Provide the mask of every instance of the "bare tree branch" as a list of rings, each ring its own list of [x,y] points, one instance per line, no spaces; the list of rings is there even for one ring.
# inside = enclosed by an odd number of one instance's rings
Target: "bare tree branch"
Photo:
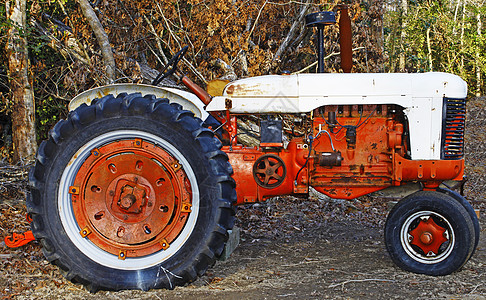
[[[295,20],[290,29],[286,37],[278,49],[273,59],[273,61],[280,59],[280,58],[286,50],[287,48],[295,38],[299,31],[298,31],[302,26],[304,18],[307,13],[309,8],[310,8],[310,2],[309,0],[304,3],[298,16]]]
[[[103,28],[103,27],[96,14],[87,0],[76,0],[80,6],[83,13],[95,35],[102,52],[103,61],[105,65],[106,69],[106,73],[107,83],[113,83],[115,79],[115,62],[111,46],[107,35]]]
[[[84,64],[89,65],[91,64],[90,58],[71,33],[66,41],[66,44],[62,43],[55,35],[50,32],[39,23],[35,19],[31,18],[30,22],[33,27],[36,28],[38,33],[46,37],[50,41],[49,46],[54,49],[58,51],[65,57],[69,56],[73,59],[77,60]]]
[[[267,0],[262,6],[259,11],[252,28],[249,33],[247,39],[249,40],[258,22],[262,12],[268,2],[268,0]]]
[[[302,73],[313,67],[317,65],[318,62],[316,61],[306,67],[298,71],[291,73],[293,74],[297,74]],[[333,56],[341,55],[340,54],[340,52],[334,52],[324,57],[324,60],[331,58]],[[353,49],[352,50],[352,51],[356,51],[358,50],[365,49],[365,47],[358,47]]]
[[[156,41],[157,47],[161,56],[162,56],[163,62],[165,64],[167,64],[168,60],[164,52],[163,51],[161,43],[161,39],[158,35],[153,25],[146,15],[142,15],[149,26],[151,32],[154,36]]]

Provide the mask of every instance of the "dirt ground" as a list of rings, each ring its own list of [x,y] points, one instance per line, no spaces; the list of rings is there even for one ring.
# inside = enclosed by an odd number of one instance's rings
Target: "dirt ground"
[[[394,265],[386,252],[383,237],[383,228],[388,210],[396,199],[379,194],[360,198],[351,202],[330,201],[314,195],[305,199],[290,197],[276,197],[264,203],[237,208],[238,226],[241,230],[241,243],[230,258],[225,261],[220,261],[203,276],[192,284],[172,290],[131,291],[90,293],[81,286],[70,283],[61,276],[57,269],[45,261],[38,244],[34,242],[17,249],[9,249],[0,241],[0,297],[7,299],[59,299],[175,299],[191,297],[197,299],[300,299],[345,298],[390,299],[395,298],[486,299],[486,237],[484,233],[486,226],[486,120],[485,99],[476,99],[468,103],[467,156],[467,175],[469,179],[465,187],[466,196],[481,213],[481,238],[475,254],[461,270],[451,275],[440,277],[418,275],[403,271]],[[15,183],[0,185],[0,237],[13,231],[20,232],[28,229],[28,223],[24,219],[25,210],[21,188],[24,181],[11,181]]]

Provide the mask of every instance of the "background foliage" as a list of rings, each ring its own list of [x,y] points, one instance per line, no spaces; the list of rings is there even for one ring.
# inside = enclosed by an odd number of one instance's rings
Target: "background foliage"
[[[117,82],[148,82],[172,55],[184,45],[190,46],[186,62],[181,65],[182,70],[204,87],[207,81],[226,75],[228,70],[221,67],[221,60],[230,66],[237,78],[278,73],[284,70],[298,71],[316,61],[315,36],[312,28],[307,28],[297,18],[303,8],[309,13],[325,10],[337,10],[337,5],[343,2],[335,0],[326,1],[314,0],[289,1],[249,0],[190,0],[186,1],[170,0],[95,0],[92,4],[110,40],[115,55],[117,70]],[[347,2],[352,20],[355,72],[399,72],[399,56],[405,57],[405,72],[442,71],[455,73],[467,80],[473,93],[484,91],[485,64],[484,41],[481,30],[485,9],[484,1],[446,0],[407,1],[408,13],[400,9],[403,0],[352,0]],[[39,139],[45,138],[50,127],[67,114],[67,103],[76,94],[104,83],[104,76],[101,53],[92,31],[74,0],[31,0],[28,4],[28,29],[25,33],[29,40],[32,79],[35,90],[38,135]],[[9,101],[5,51],[0,56],[0,128],[2,157],[8,157],[11,150],[9,142]],[[325,35],[325,50],[330,54],[339,52],[338,26],[328,26]],[[5,17],[5,0],[0,4],[0,48],[5,49],[5,32],[8,27]],[[340,72],[339,55],[331,55],[326,61],[326,72]],[[281,56],[277,57],[285,37],[290,37],[290,42]],[[291,26],[297,26],[296,35],[288,36]],[[314,67],[305,72],[316,72]]]
[[[397,1],[388,1],[385,16],[385,42],[389,55],[386,70],[392,72],[399,72],[398,58],[401,53],[406,59],[405,71],[410,72],[440,71],[453,73],[459,75],[468,82],[470,94],[480,95],[484,93],[485,63],[486,62],[484,29],[482,28],[484,23],[486,10],[486,1],[482,0],[418,1],[408,1],[408,14],[399,9],[401,0]],[[403,27],[405,38],[401,37]]]

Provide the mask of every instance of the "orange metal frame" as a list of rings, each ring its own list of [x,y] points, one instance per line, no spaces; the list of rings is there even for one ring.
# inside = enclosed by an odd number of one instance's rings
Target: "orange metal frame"
[[[236,188],[238,197],[237,204],[257,202],[274,196],[294,194],[307,194],[310,186],[332,198],[352,199],[392,186],[400,185],[406,182],[421,181],[425,189],[436,189],[443,180],[462,180],[465,160],[411,160],[405,158],[406,144],[403,139],[404,125],[396,120],[396,116],[389,114],[386,105],[364,105],[358,109],[357,105],[340,107],[337,119],[342,129],[331,129],[322,114],[314,113],[322,116],[313,118],[312,134],[315,138],[312,145],[306,143],[303,138],[292,139],[286,148],[280,147],[245,147],[237,143],[236,116],[227,113],[224,127],[230,135],[230,145],[223,147],[234,170],[233,176],[237,183]],[[259,185],[254,175],[256,162],[262,157],[264,158],[277,155],[282,161],[286,176],[278,186],[272,187]],[[339,166],[320,166],[318,155],[322,153],[334,153],[339,151],[342,156],[342,161]],[[356,126],[356,144],[350,144],[346,138],[346,126]],[[329,106],[326,110],[336,111],[338,106]],[[268,174],[272,174],[273,170],[269,167]],[[264,170],[258,169],[258,172],[263,174]]]

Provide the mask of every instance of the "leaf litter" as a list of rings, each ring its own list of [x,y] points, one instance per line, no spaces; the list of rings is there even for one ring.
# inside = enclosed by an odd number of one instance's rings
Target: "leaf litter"
[[[13,232],[21,233],[30,229],[26,217],[25,200],[28,166],[13,166],[0,162],[0,273],[0,298],[5,299],[31,299],[35,298],[54,299],[113,299],[126,298],[149,299],[175,299],[193,297],[200,299],[327,298],[339,299],[360,298],[388,299],[425,298],[457,298],[470,299],[485,298],[486,292],[485,276],[486,241],[482,234],[476,253],[460,271],[447,276],[433,277],[405,272],[394,266],[386,252],[383,240],[383,228],[389,208],[399,199],[386,197],[379,193],[349,201],[331,200],[314,191],[307,199],[290,196],[271,198],[264,202],[237,207],[237,225],[241,230],[240,245],[228,260],[219,262],[202,277],[186,287],[178,287],[173,290],[102,292],[91,294],[82,287],[64,279],[57,267],[47,262],[37,241],[16,249],[7,248],[2,238]],[[466,136],[466,173],[468,180],[465,185],[465,194],[474,207],[484,212],[486,207],[486,122],[485,97],[469,100]],[[485,221],[482,214],[479,222],[485,228]]]

